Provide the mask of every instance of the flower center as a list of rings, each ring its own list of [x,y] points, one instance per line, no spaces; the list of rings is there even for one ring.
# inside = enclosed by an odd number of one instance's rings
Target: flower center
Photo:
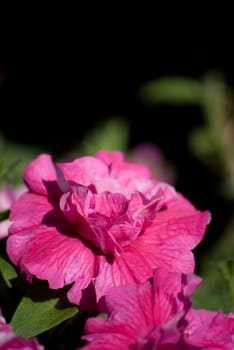
[[[62,196],[60,200],[60,207],[69,221],[73,223],[76,228],[76,233],[86,239],[90,241],[93,245],[102,250],[103,254],[115,253],[120,255],[123,247],[130,245],[142,232],[148,226],[155,220],[157,212],[163,208],[168,200],[171,196],[172,190],[170,186],[162,184],[158,185],[150,191],[150,196],[138,191],[131,194],[130,198],[122,193],[113,193],[109,191],[98,193],[94,185],[86,186],[74,183],[70,183],[69,189]]]

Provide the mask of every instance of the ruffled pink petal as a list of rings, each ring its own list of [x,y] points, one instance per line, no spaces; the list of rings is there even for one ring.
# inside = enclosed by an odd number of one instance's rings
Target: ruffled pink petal
[[[165,323],[173,317],[176,313],[180,312],[183,308],[183,299],[180,303],[178,299],[178,294],[182,291],[181,280],[181,274],[177,273],[170,272],[165,269],[160,268],[155,271],[153,282],[153,294],[154,296],[153,309],[155,324]]]
[[[98,195],[94,195],[93,198],[93,202],[94,207],[97,212],[107,216],[109,217],[111,221],[115,221],[117,218],[125,213],[127,206],[127,200],[125,196],[119,193],[115,193],[105,192]]]
[[[170,246],[173,241],[178,242],[177,247],[181,247],[183,249],[193,249],[202,239],[204,235],[206,228],[210,221],[210,213],[207,211],[202,212],[194,208],[190,202],[180,195],[178,193],[178,200],[169,202],[166,210],[159,211],[156,218],[155,222],[145,230],[144,235],[144,240],[149,240],[152,238],[159,244],[166,244],[168,241]]]
[[[111,177],[105,177],[101,178],[93,179],[93,181],[92,182],[95,187],[97,193],[109,192],[117,194],[122,194],[129,198],[131,194],[131,192],[129,188],[123,185],[118,181]]]
[[[233,331],[231,335],[227,326],[227,317],[229,316],[225,315],[222,311],[219,311],[213,319],[209,326],[209,329],[207,333],[204,338],[203,343],[206,346],[210,349],[214,349],[218,346],[223,349],[228,350],[230,349],[233,350],[234,346],[234,344]]]
[[[208,211],[201,211],[196,209],[190,201],[189,201],[179,193],[177,193],[177,200],[168,202],[166,211],[161,211],[158,216],[158,220],[160,221],[164,221],[167,216],[168,219],[192,216],[198,213],[206,213],[207,217],[207,225],[210,223],[211,219],[211,213]]]
[[[82,185],[87,186],[93,183],[95,179],[101,179],[108,176],[108,169],[106,165],[100,160],[92,156],[85,156],[75,160],[71,162],[57,163],[58,166],[62,171],[66,179],[70,180]]]
[[[152,269],[159,267],[163,267],[171,271],[183,273],[193,273],[195,266],[194,254],[190,251],[182,251],[178,249],[177,250],[164,248],[156,245],[153,247],[138,245],[137,249],[138,248],[144,256],[146,261],[151,265]],[[150,256],[146,254],[152,254]]]
[[[135,178],[146,177],[146,178],[151,176],[151,174],[149,168],[145,165],[133,162],[125,161],[124,158],[124,154],[120,151],[112,151],[112,152],[104,150],[101,150],[96,153],[96,157],[103,160],[110,169],[112,177],[116,178],[122,182],[123,180],[123,184],[128,178],[128,180],[133,177]]]
[[[120,151],[109,151],[102,149],[104,150],[98,150],[100,151],[96,152],[95,157],[96,157],[102,160],[108,167],[113,164],[118,165],[122,164],[124,160],[124,157],[122,152]]]
[[[10,234],[14,233],[42,224],[43,220],[47,216],[49,212],[54,211],[54,207],[49,201],[47,197],[42,196],[32,193],[24,193],[19,200],[13,203],[11,208],[10,215],[10,219],[13,223],[10,228]]]
[[[105,295],[109,288],[117,286],[122,286],[126,284],[134,282],[139,283],[145,282],[149,278],[153,276],[153,271],[150,265],[143,255],[139,251],[129,246],[125,248],[120,256],[116,255],[113,261],[109,262],[105,257],[99,257],[99,268],[98,273],[94,282],[97,298],[98,301],[103,295]]]
[[[113,178],[117,180],[121,185],[125,187],[128,192],[127,196],[136,191],[145,192],[150,189],[153,185],[158,182],[151,178],[151,173],[149,168],[143,164],[125,161],[123,153],[119,151],[111,152],[102,150],[98,152],[97,151],[96,156],[104,161],[110,170],[109,175]]]
[[[87,320],[85,327],[85,335],[83,338],[89,342],[89,346],[96,346],[110,341],[110,345],[112,345],[112,336],[123,340],[127,346],[132,345],[132,349],[140,350],[147,349],[175,349],[180,350],[193,348],[183,342],[181,329],[178,325],[191,305],[191,295],[185,296],[183,291],[191,292],[197,282],[196,276],[187,277],[186,275],[168,271],[162,268],[158,268],[154,273],[153,279],[148,280],[142,284],[128,284],[121,287],[115,287],[111,288],[107,291],[103,301],[100,305],[100,311],[108,314],[108,319],[96,318],[91,318]],[[121,343],[118,344],[122,350]],[[89,350],[89,347],[84,348]]]
[[[145,336],[148,332],[154,325],[154,321],[152,305],[153,298],[152,293],[152,288],[151,283],[148,281],[143,284],[139,285],[135,284],[126,285],[121,287],[115,288],[110,289],[107,293],[105,297],[105,306],[108,311],[111,321],[121,324],[121,327],[116,326],[116,330],[120,333],[125,332],[130,336],[134,338],[138,336]]]
[[[166,350],[190,350],[187,348],[182,347],[180,341],[181,337],[181,333],[179,330],[177,325],[181,318],[181,314],[178,314],[172,318],[168,323],[164,324],[159,324],[154,327],[148,334],[146,338],[140,338],[136,339],[136,342],[133,350],[157,349]]]
[[[110,175],[115,178],[127,189],[129,193],[133,193],[134,192],[139,191],[143,193],[147,193],[156,183],[156,181],[152,179],[147,177],[147,174],[145,174],[139,175],[143,171],[139,169],[138,168],[138,170],[127,169],[127,168],[122,170],[113,168],[112,174]]]
[[[124,335],[134,342],[137,337],[140,336],[144,337],[155,323],[153,323],[152,308],[152,289],[149,281],[143,285],[129,284],[122,287],[110,288],[105,296],[105,301],[102,305],[101,310],[103,312],[107,312],[110,319],[94,318],[89,319],[86,323],[86,334],[100,334],[101,338],[106,333],[111,333]]]
[[[191,309],[187,315],[186,319],[188,323],[184,330],[184,338],[186,343],[195,346],[203,347],[212,350],[220,349],[225,350],[229,350],[233,349],[234,344],[234,340],[227,327],[227,317],[229,316],[223,314],[223,312],[219,312],[206,310],[195,310]]]
[[[191,298],[192,293],[196,287],[200,282],[200,278],[194,275],[189,276],[181,274],[182,273],[172,272],[163,268],[159,268],[154,271],[153,286],[152,284],[153,292],[153,303],[154,323],[157,324],[162,323],[166,323],[170,320],[176,315],[183,315],[191,305]]]
[[[232,312],[230,312],[227,317],[226,324],[227,329],[230,335],[231,333],[233,340],[234,342],[234,313]]]
[[[158,257],[159,265],[168,269],[171,271],[175,271],[181,273],[185,273],[189,274],[194,272],[195,268],[195,263],[194,256],[192,252],[187,252],[179,251],[175,253],[173,251],[169,250],[164,250],[160,256]]]
[[[129,246],[124,249],[122,254],[120,258],[122,261],[122,263],[126,265],[134,280],[134,282],[139,283],[145,282],[147,279],[153,276],[153,271],[151,266],[148,262],[144,255],[138,250],[131,246]]]
[[[91,340],[92,336],[94,339],[97,338],[98,333],[102,338],[103,335],[113,333],[123,335],[127,338],[131,339],[135,339],[136,334],[134,329],[132,333],[131,331],[131,323],[129,324],[128,322],[134,322],[134,315],[131,316],[133,317],[128,318],[123,315],[118,313],[118,310],[117,313],[113,312],[113,317],[109,315],[108,319],[104,319],[100,317],[94,317],[88,318],[85,324],[85,335],[88,335]],[[121,289],[123,293],[123,291],[121,287],[120,289]],[[115,288],[115,289],[119,289],[119,288]],[[122,293],[121,296],[122,298]]]
[[[11,260],[17,265],[24,254],[25,249],[24,246],[29,244],[28,242],[36,240],[35,233],[35,228],[40,227],[48,228],[58,227],[65,233],[71,230],[69,223],[67,223],[59,211],[57,206],[50,203],[46,197],[30,193],[26,193],[17,201],[13,203],[10,215],[10,218],[13,222],[9,229],[9,234],[7,242],[7,252]]]
[[[6,343],[8,342],[15,337],[15,334],[11,325],[7,323],[5,319],[2,315],[2,312],[0,308],[0,348]]]
[[[97,258],[99,263],[98,272],[94,282],[95,292],[96,290],[97,302],[104,295],[105,295],[109,288],[116,286],[121,286],[125,284],[134,282],[133,276],[131,272],[128,268],[121,256],[116,256],[112,261],[108,262],[105,256],[100,256]]]
[[[5,347],[1,347],[2,350],[43,350],[45,349],[44,346],[39,344],[36,338],[34,339],[25,339],[19,336],[15,336],[13,339],[3,345]]]
[[[96,296],[95,292],[93,289],[93,284],[92,284],[95,267],[95,259],[92,264],[84,266],[83,267],[84,272],[83,273],[83,277],[79,277],[80,273],[78,275],[77,281],[75,281],[69,290],[68,289],[67,296],[69,301],[74,304],[79,305],[80,309],[84,310],[88,310],[92,311],[97,309]],[[87,275],[84,274],[87,273]]]
[[[198,211],[188,216],[177,218],[172,218],[167,221],[163,222],[156,219],[155,223],[147,230],[146,228],[145,234],[147,235],[148,231],[153,231],[157,232],[158,244],[162,243],[169,248],[173,249],[177,248],[182,250],[191,249],[195,248],[200,241],[202,240],[205,233],[206,227],[209,222],[209,211],[201,212]]]
[[[51,156],[48,154],[41,154],[29,163],[25,169],[23,177],[26,184],[31,191],[45,196],[49,196],[51,198],[58,199],[62,192],[61,191],[57,183],[57,175],[55,165],[53,164]]]
[[[90,282],[94,274],[94,256],[91,250],[84,245],[81,241],[74,237],[63,235],[54,228],[50,228],[45,226],[40,226],[39,228],[33,229],[30,233],[30,237],[27,237],[27,241],[23,243],[24,250],[21,253],[20,265],[23,271],[28,271],[33,275],[42,280],[48,280],[49,284],[52,289],[60,288],[73,282],[81,283],[82,288],[86,287]],[[12,257],[14,251],[18,248],[16,239],[13,240],[9,239],[8,250]],[[21,239],[24,235],[20,235]]]
[[[187,212],[181,212],[172,207],[167,210],[158,213],[155,221],[151,226],[147,227],[144,233],[132,244],[146,259],[152,268],[163,266],[170,270],[179,272],[190,273],[194,271],[194,255],[190,250],[194,248],[202,239],[204,235],[206,227],[210,219],[209,211],[202,212],[194,210],[189,205]],[[166,215],[167,212],[168,218]]]
[[[192,274],[186,274],[188,275],[183,275],[183,295],[186,297],[191,297],[195,290],[202,282],[202,278],[199,276]]]
[[[6,250],[9,257],[13,263],[17,266],[18,266],[19,262],[25,251],[25,247],[30,240],[35,239],[33,230],[29,229],[30,230],[26,229],[27,230],[22,230],[19,235],[17,234],[9,235],[7,239],[6,246]]]
[[[105,334],[101,334],[101,336],[98,334],[87,335],[82,337],[82,339],[89,341],[91,342],[89,343],[82,348],[84,350],[127,350],[129,349],[129,345],[131,341],[128,336],[122,334],[114,333],[109,333]]]
[[[36,337],[30,339],[26,339],[15,334],[13,329],[11,325],[7,323],[5,319],[2,315],[1,308],[0,310],[0,349],[3,350],[44,350],[44,346],[39,344]]]

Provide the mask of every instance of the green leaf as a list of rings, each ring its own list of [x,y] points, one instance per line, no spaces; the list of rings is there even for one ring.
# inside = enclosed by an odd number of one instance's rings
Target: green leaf
[[[202,276],[203,280],[201,284],[197,287],[192,297],[193,303],[193,308],[198,309],[207,309],[215,311],[220,309],[226,312],[230,312],[230,300],[227,287],[223,281],[222,277],[219,275],[217,269],[216,271],[212,271],[210,276],[208,273]]]
[[[39,147],[29,146],[25,145],[22,143],[6,140],[4,136],[0,133],[0,160],[1,158],[0,165],[0,185],[2,186],[6,184],[19,185],[23,184],[22,177],[23,172],[27,164],[42,151]]]
[[[118,116],[112,116],[107,119],[100,121],[98,125],[94,128],[89,131],[85,136],[83,140],[78,146],[79,152],[86,155],[89,154],[93,154],[102,149],[110,150],[120,150],[124,151],[128,148],[129,132],[129,126],[126,119]]]
[[[17,273],[15,269],[11,263],[5,258],[3,257],[5,256],[0,256],[0,271],[3,279],[8,287],[12,287],[11,280],[17,278]]]
[[[11,323],[15,332],[17,334],[26,338],[30,338],[50,329],[75,315],[80,310],[77,306],[69,303],[66,297],[67,289],[53,290],[49,289],[47,285],[41,285],[31,289],[28,294],[23,297],[16,310],[12,318]]]
[[[198,157],[204,158],[205,157],[214,156],[218,146],[215,139],[211,136],[213,136],[207,128],[202,127],[198,127],[193,129],[189,136],[188,143],[188,145],[191,151]]]
[[[147,104],[152,105],[160,103],[175,104],[199,104],[200,102],[202,87],[201,83],[195,80],[190,78],[180,77],[175,77],[165,77],[155,80],[148,82],[141,87],[138,93],[142,101]]]
[[[217,265],[223,277],[223,278],[226,282],[229,289],[230,296],[232,300],[232,302],[234,307],[234,259],[226,259],[226,260],[219,262]]]
[[[8,218],[9,216],[9,212],[10,212],[8,208],[7,210],[1,211],[0,214],[0,221],[2,221]]]

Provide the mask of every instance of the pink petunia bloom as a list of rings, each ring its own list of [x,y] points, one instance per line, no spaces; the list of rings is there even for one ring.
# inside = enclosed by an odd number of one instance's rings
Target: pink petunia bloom
[[[153,278],[141,284],[131,284],[120,287],[112,287],[107,293],[100,309],[101,312],[107,313],[108,318],[94,317],[87,319],[85,326],[85,334],[82,339],[88,342],[82,349],[87,350],[96,350],[100,349],[107,350],[127,349],[136,350],[191,350],[196,348],[187,344],[183,340],[183,328],[186,324],[184,318],[185,314],[191,309],[191,296],[197,285],[201,282],[200,278],[194,275],[185,275],[174,272],[170,272],[163,268],[159,268],[155,270]]]
[[[200,350],[234,350],[234,313],[226,315],[222,311],[196,310],[192,309],[192,295],[194,290],[201,281],[199,277],[191,274],[187,275],[174,272],[170,272],[163,268],[159,268],[155,270],[153,278],[141,284],[131,284],[120,287],[114,287],[108,290],[100,307],[100,311],[107,314],[107,318],[95,317],[90,318],[86,321],[85,328],[85,335],[81,338],[88,343],[80,349],[87,350],[126,350]]]
[[[37,340],[37,338],[26,339],[22,337],[16,335],[13,330],[11,325],[7,323],[5,319],[2,315],[1,310],[0,312],[0,350],[44,350],[44,346],[40,345]]]
[[[93,287],[97,301],[113,286],[121,286],[132,282],[141,283],[152,277],[154,268],[161,266],[173,271],[188,273],[194,272],[194,256],[192,250],[202,239],[211,216],[208,211],[201,212],[171,186],[158,181],[152,177],[149,168],[141,164],[125,161],[122,153],[118,151],[111,152],[102,150],[95,155],[80,157],[71,162],[53,163],[50,155],[42,154],[28,164],[24,173],[24,180],[29,192],[22,195],[12,206],[10,217],[13,223],[10,228],[7,243],[7,251],[12,262],[20,268],[30,282],[35,275],[38,279],[47,280],[51,289],[61,288],[65,285],[73,284],[69,290],[68,297],[72,303],[80,304],[83,299],[83,294]]]
[[[9,210],[13,202],[17,199],[18,199],[21,194],[26,191],[26,189],[24,185],[13,188],[15,187],[6,186],[4,187],[0,190],[0,212],[7,210]],[[0,239],[7,237],[9,228],[11,223],[9,219],[5,219],[0,222]]]

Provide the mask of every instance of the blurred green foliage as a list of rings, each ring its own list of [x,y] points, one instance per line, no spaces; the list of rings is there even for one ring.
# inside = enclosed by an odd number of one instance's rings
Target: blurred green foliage
[[[6,140],[2,134],[0,134],[0,188],[7,184],[12,186],[16,186],[22,184],[22,175],[26,165],[26,164],[42,151],[38,148],[34,147],[30,145],[30,147],[26,145],[12,141]]]
[[[215,310],[220,309],[227,311],[234,311],[234,275],[233,271],[234,247],[234,226],[233,221],[234,201],[234,94],[231,87],[227,85],[224,78],[220,72],[210,72],[200,79],[190,78],[180,76],[164,77],[147,82],[139,89],[139,97],[144,104],[149,107],[159,104],[176,105],[194,105],[199,107],[202,112],[204,123],[199,127],[190,130],[187,142],[189,150],[212,171],[219,176],[219,187],[217,190],[220,195],[228,201],[231,215],[223,232],[220,233],[220,237],[213,248],[208,250],[204,257],[200,258],[200,272],[203,279],[203,282],[194,293],[194,306],[201,308],[206,308]]]
[[[176,104],[198,104],[201,99],[201,83],[194,79],[185,77],[177,76],[171,76],[167,77],[164,77],[153,80],[146,83],[140,88],[138,94],[140,98],[145,104],[149,105],[153,105],[157,103]]]
[[[126,153],[129,147],[129,125],[126,119],[122,116],[109,116],[108,118],[100,120],[95,126],[91,127],[89,131],[85,134],[83,139],[76,145],[73,148],[69,153],[77,157],[78,154],[85,155],[97,153],[96,152],[101,149],[114,150],[120,150]]]

